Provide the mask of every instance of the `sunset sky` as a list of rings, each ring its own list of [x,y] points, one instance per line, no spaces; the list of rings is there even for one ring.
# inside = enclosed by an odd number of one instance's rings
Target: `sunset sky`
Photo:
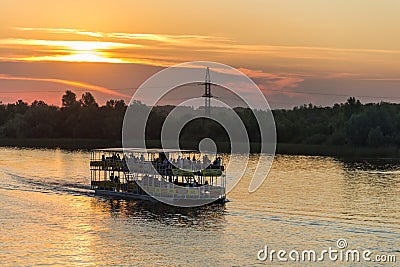
[[[306,103],[321,105],[331,105],[336,102],[343,102],[350,96],[355,96],[365,102],[391,101],[400,103],[400,1],[393,0],[375,1],[348,0],[324,1],[307,0],[251,1],[174,1],[91,1],[10,1],[0,0],[0,101],[7,103],[22,99],[29,102],[38,99],[60,106],[62,93],[69,88],[79,95],[86,91],[91,91],[102,105],[106,99],[124,99],[128,102],[131,95],[140,84],[158,70],[171,65],[188,61],[215,61],[238,68],[258,84],[273,108],[290,107]]]

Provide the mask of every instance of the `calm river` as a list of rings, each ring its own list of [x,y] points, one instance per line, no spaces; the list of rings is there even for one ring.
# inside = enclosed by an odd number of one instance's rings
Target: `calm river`
[[[361,160],[357,162],[343,161],[328,157],[276,156],[269,176],[257,192],[249,194],[247,190],[250,176],[245,176],[228,196],[230,202],[225,205],[185,210],[140,202],[111,200],[93,195],[90,190],[89,153],[78,151],[0,148],[0,265],[7,266],[59,265],[108,266],[112,265],[135,266],[255,266],[277,265],[292,266],[291,262],[267,261],[258,261],[257,252],[265,247],[276,250],[310,250],[321,251],[331,247],[337,249],[337,239],[345,238],[350,249],[370,250],[375,254],[397,254],[397,263],[386,263],[381,266],[395,266],[400,260],[400,164],[393,161],[383,160]],[[346,265],[342,263],[326,260],[322,265]],[[300,267],[311,263],[299,262]],[[253,155],[252,161],[256,161],[258,155]],[[351,265],[367,265],[363,262]]]

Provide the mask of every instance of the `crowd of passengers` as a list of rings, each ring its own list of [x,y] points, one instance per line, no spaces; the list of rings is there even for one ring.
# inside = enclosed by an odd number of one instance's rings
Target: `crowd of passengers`
[[[158,167],[165,168],[172,168],[176,167],[182,169],[189,169],[198,170],[206,168],[211,165],[216,166],[221,166],[221,158],[217,157],[211,164],[211,160],[206,156],[208,155],[204,155],[202,159],[203,160],[197,159],[194,155],[192,159],[189,158],[191,157],[184,157],[178,156],[178,159],[172,158],[168,160],[167,158],[162,159],[161,157],[157,158],[153,161],[153,164]]]
[[[168,160],[165,156],[159,155],[161,156],[151,161],[156,168],[166,168],[168,169],[176,167],[182,169],[189,169],[198,170],[206,168],[211,165],[217,167],[221,166],[221,157],[217,157],[211,164],[211,161],[206,154],[203,156],[202,160],[198,159],[194,156],[191,160],[190,157],[184,157],[178,156],[178,159],[172,158]],[[105,157],[105,155],[102,155],[102,162],[117,162],[122,161],[124,167],[128,162],[128,164],[141,163],[145,162],[145,158],[143,154],[139,157],[132,154],[132,153],[128,155],[124,155],[122,160],[119,153],[115,153],[109,157]]]
[[[224,168],[221,164],[221,158],[217,157],[211,164],[211,160],[205,154],[202,158],[202,160],[198,159],[194,156],[190,160],[190,157],[183,157],[179,155],[177,159],[171,158],[168,160],[164,153],[160,153],[158,158],[150,161],[156,168],[159,172],[161,171],[170,170],[167,172],[168,182],[176,185],[188,187],[196,187],[201,186],[193,177],[191,182],[179,182],[176,177],[173,181],[171,169],[177,168],[184,169],[189,169],[196,170],[204,169],[208,167],[215,168]],[[138,157],[133,154],[125,155],[121,158],[120,154],[115,153],[108,157],[102,154],[102,162],[122,162],[122,169],[127,169],[127,163],[129,164],[142,163],[146,162],[145,158],[143,154]],[[145,183],[153,182],[150,180],[153,180],[157,183],[161,181],[147,175],[145,175],[141,181]],[[110,181],[115,182],[120,182],[120,176],[115,176],[113,172],[110,176]],[[208,181],[204,181],[204,185],[208,185]]]

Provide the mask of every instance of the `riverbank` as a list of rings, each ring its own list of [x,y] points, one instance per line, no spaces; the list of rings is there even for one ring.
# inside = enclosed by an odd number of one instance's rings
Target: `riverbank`
[[[328,156],[348,158],[358,157],[359,158],[400,158],[400,152],[399,148],[395,147],[365,147],[343,146],[318,145],[302,144],[277,144],[276,154],[298,155],[319,156]]]
[[[56,148],[76,150],[79,149],[92,149],[108,147],[120,147],[121,143],[120,141],[100,139],[84,139],[62,138],[40,138],[36,139],[28,138],[5,138],[7,139],[0,138],[0,147],[9,147],[42,148]]]
[[[386,158],[400,157],[400,149],[396,147],[364,147],[342,146],[317,145],[301,144],[295,144],[277,143],[276,154],[297,155],[320,156],[349,157],[365,157]],[[6,139],[0,139],[0,146],[5,147],[16,147],[39,148],[53,148],[70,149],[74,150],[79,149],[92,149],[110,147],[121,147],[121,140],[89,139],[74,139],[70,138],[50,139],[32,139],[28,138],[24,139],[16,139],[8,138]],[[147,141],[149,147],[160,147],[160,142],[156,140]],[[188,142],[182,145],[187,149],[196,149],[196,143]],[[229,151],[229,143],[221,143],[217,145],[223,151]],[[252,151],[257,151],[260,145],[256,143],[252,143],[251,146]]]

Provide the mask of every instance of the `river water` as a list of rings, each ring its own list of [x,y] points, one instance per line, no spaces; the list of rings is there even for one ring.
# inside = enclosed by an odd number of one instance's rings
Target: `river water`
[[[348,248],[373,251],[373,255],[397,255],[397,263],[400,259],[400,164],[392,160],[372,160],[344,161],[328,157],[276,156],[270,174],[262,186],[253,194],[248,193],[251,171],[246,174],[241,181],[228,196],[230,202],[224,205],[192,209],[180,209],[140,202],[116,200],[95,196],[89,188],[90,181],[89,168],[90,153],[83,151],[0,148],[0,265],[9,266],[63,265],[104,266],[116,265],[131,266],[246,266],[281,265],[292,266],[294,262],[260,261],[257,257],[258,252],[267,245],[270,250],[310,250],[321,251],[330,247],[337,249],[337,239],[346,239]],[[345,263],[325,260],[322,265],[344,265]],[[250,165],[256,163],[258,155],[252,155]],[[313,262],[297,262],[299,266],[309,265]],[[364,266],[365,262],[350,264]],[[384,266],[396,265],[388,262]]]

